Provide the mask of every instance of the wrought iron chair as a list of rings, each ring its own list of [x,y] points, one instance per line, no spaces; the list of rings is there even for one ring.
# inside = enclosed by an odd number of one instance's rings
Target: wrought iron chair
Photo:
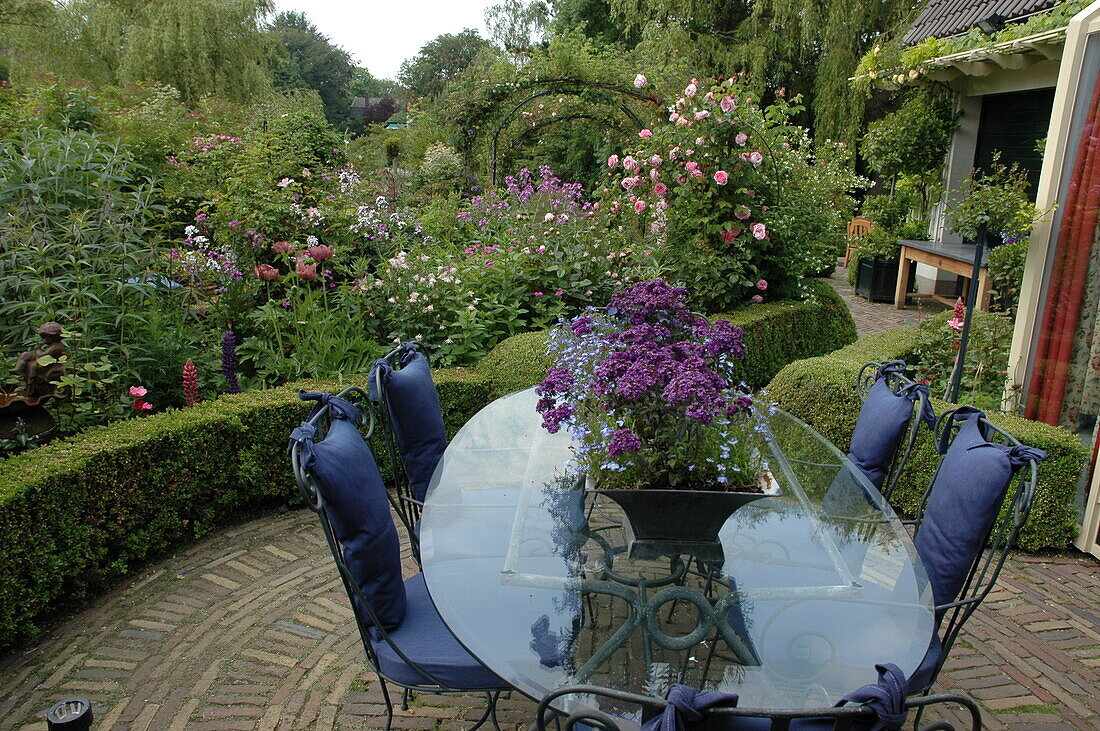
[[[708,731],[785,731],[789,730],[820,731],[827,729],[862,731],[872,728],[879,719],[877,710],[869,705],[854,705],[794,710],[771,710],[736,706],[736,696],[715,695],[698,704],[702,721],[693,725],[684,724],[689,728],[702,728]],[[562,715],[550,705],[564,695],[580,695],[599,696],[620,703],[638,707],[630,719],[590,708],[579,708],[565,717],[564,730],[628,731],[641,722],[644,728],[666,730],[661,718],[671,706],[670,701],[596,686],[581,685],[557,689],[543,698],[538,707],[536,721],[537,731],[545,731],[548,722],[559,720]],[[956,703],[963,707],[970,717],[970,725],[963,727],[979,731],[982,727],[980,710],[970,698],[959,694],[937,694],[905,699],[904,711],[922,713],[927,707],[939,704]],[[920,731],[955,731],[956,725],[946,721],[936,721],[921,727]]]
[[[397,497],[397,511],[409,537],[415,561],[420,565],[419,528],[427,486],[434,470],[447,445],[445,429],[438,394],[431,377],[428,360],[415,343],[404,343],[374,363],[369,375],[369,388],[371,400],[378,404],[380,413],[379,426],[390,469],[391,489]]]
[[[857,421],[848,456],[888,501],[896,485],[898,479],[914,448],[922,421],[932,428],[935,419],[927,386],[914,382],[905,376],[906,364],[901,360],[882,364],[871,361],[862,367],[857,378],[857,388],[864,401]]]
[[[965,406],[943,413],[936,424],[936,442],[942,459],[923,497],[915,522],[914,543],[928,574],[935,601],[938,630],[921,666],[908,681],[914,692],[929,692],[962,628],[994,586],[1030,512],[1038,477],[1037,463],[1047,457],[1043,451],[1023,445],[1015,437],[988,421],[980,410]]]
[[[296,483],[308,506],[316,513],[350,601],[368,663],[378,676],[387,712],[386,730],[392,726],[394,708],[387,684],[404,688],[403,704],[406,708],[410,691],[484,693],[487,699],[486,710],[473,728],[478,728],[489,718],[498,730],[495,709],[499,694],[512,688],[472,656],[453,636],[434,607],[421,573],[405,580],[401,571],[400,544],[390,509],[399,510],[400,503],[385,488],[372,453],[358,428],[365,423],[360,409],[344,398],[354,396],[366,402],[366,394],[359,388],[350,388],[336,395],[303,392],[300,398],[319,402],[310,417],[291,433],[289,450]],[[369,416],[368,439],[376,423],[369,402],[364,404]]]

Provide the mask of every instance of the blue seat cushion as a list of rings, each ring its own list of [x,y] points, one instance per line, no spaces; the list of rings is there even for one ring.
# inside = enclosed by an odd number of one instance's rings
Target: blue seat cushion
[[[942,655],[943,647],[938,634],[934,633],[927,652],[918,668],[909,678],[909,685],[910,695],[922,692],[931,686],[933,673]]]
[[[431,674],[448,688],[467,690],[484,690],[509,689],[508,685],[467,651],[453,636],[438,613],[428,593],[423,575],[419,574],[405,581],[405,592],[408,599],[404,621],[398,628],[389,632],[390,638],[408,658]],[[389,643],[381,639],[375,631],[372,641],[381,672],[388,679],[408,685],[432,685],[430,681],[404,662]]]
[[[431,477],[447,445],[447,441],[438,392],[431,376],[428,362],[424,355],[410,348],[404,356],[401,370],[385,370],[387,398],[401,460],[408,478],[412,494],[418,501],[424,499]]]
[[[988,442],[981,432],[979,422],[980,412],[975,411],[966,418],[943,458],[933,483],[922,521],[915,538],[915,546],[927,572],[936,604],[943,605],[956,599],[997,515],[1014,472],[1009,455],[1003,447]]]
[[[388,628],[400,626],[405,615],[406,597],[402,576],[399,539],[391,514],[386,492],[374,457],[352,420],[335,413],[338,408],[356,409],[352,405],[334,397],[328,401],[334,415],[324,440],[309,445],[305,452],[304,465],[317,479],[325,504],[326,512],[342,550],[343,559],[351,576],[368,599],[381,624]],[[364,614],[367,625],[372,621]]]
[[[914,403],[904,396],[895,394],[889,387],[886,378],[880,377],[872,386],[858,416],[848,456],[851,461],[862,471],[876,488],[881,488],[905,431],[913,415]]]

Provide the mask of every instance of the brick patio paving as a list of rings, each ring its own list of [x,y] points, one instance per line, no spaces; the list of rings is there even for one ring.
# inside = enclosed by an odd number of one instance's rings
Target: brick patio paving
[[[223,530],[175,556],[149,567],[28,647],[0,658],[0,728],[43,729],[45,710],[58,698],[87,696],[95,706],[98,729],[352,729],[384,726],[383,706],[375,677],[367,668],[348,604],[314,515],[305,509],[294,509]],[[954,650],[939,688],[963,690],[981,702],[989,729],[1100,729],[1100,565],[1090,557],[1075,554],[1052,557],[1018,556],[1009,561],[997,590],[969,623]],[[395,728],[466,728],[479,713],[480,697],[422,696],[395,720]],[[874,316],[896,325],[913,321],[923,313],[855,303],[861,334],[883,329]],[[517,696],[501,701],[501,725],[523,727],[531,720],[534,704]],[[834,282],[844,294],[840,275]]]

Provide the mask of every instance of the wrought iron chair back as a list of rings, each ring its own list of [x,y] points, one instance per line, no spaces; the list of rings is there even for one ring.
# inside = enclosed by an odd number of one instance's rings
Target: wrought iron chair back
[[[390,682],[406,690],[403,703],[407,704],[408,691],[439,692],[470,692],[463,688],[452,688],[408,656],[393,639],[378,616],[371,600],[359,585],[345,562],[341,545],[335,534],[323,494],[316,478],[303,463],[300,442],[292,442],[289,451],[296,484],[307,506],[318,516],[322,530],[349,599],[367,661],[378,677],[388,714],[386,729],[390,728],[393,716],[393,703],[386,684]],[[375,648],[371,641],[372,634],[376,642],[385,642],[402,661],[423,679],[423,683],[412,685],[387,676],[383,671]],[[368,442],[379,423],[372,408],[368,394],[358,387],[350,387],[337,394],[338,398],[348,400],[353,396],[357,397],[359,408],[366,414],[357,425],[361,428],[365,425],[364,440]],[[305,422],[318,429],[318,436],[326,433],[331,416],[328,404],[319,405]],[[495,707],[497,692],[486,693],[489,701],[484,714],[473,728],[478,728],[491,716],[496,728]],[[387,489],[387,500],[395,511],[400,512],[400,503]]]
[[[916,398],[903,440],[892,460],[886,478],[880,491],[884,498],[889,501],[901,474],[915,447],[922,421],[920,417],[930,406],[928,396],[922,389],[916,392]],[[866,399],[879,371],[883,364],[871,361],[863,365],[857,376],[857,388],[862,401]],[[901,372],[888,371],[885,375],[888,387],[896,394],[915,383]]]
[[[380,434],[388,470],[383,470],[383,478],[388,479],[388,491],[396,497],[395,509],[409,538],[414,560],[421,566],[418,526],[423,513],[423,502],[414,495],[409,478],[400,455],[389,397],[382,369],[375,368],[372,372],[373,388],[380,413],[377,420],[377,427]],[[394,370],[399,370],[402,351],[400,345],[382,357]]]
[[[957,598],[953,601],[935,606],[937,614],[943,614],[940,626],[942,650],[940,659],[933,670],[927,689],[932,688],[953,645],[966,622],[992,590],[1031,510],[1038,478],[1037,460],[1029,458],[1013,477],[997,509],[999,515],[991,524],[981,544],[986,547],[976,555]],[[985,439],[993,443],[1019,447],[1024,445],[1009,433],[982,416],[978,422]],[[961,424],[954,416],[960,410],[954,409],[941,414],[937,422],[935,434],[937,444],[954,438]],[[939,467],[937,469],[923,495],[915,521],[915,534],[919,534]]]
[[[853,705],[795,710],[780,710],[718,705],[705,711],[705,730],[710,731],[736,731],[738,718],[768,719],[772,731],[786,731],[795,722],[802,720],[832,722],[832,728],[838,731],[870,728],[876,719],[876,712],[868,706]],[[575,694],[597,696],[638,707],[640,711],[640,720],[644,723],[661,715],[669,704],[666,700],[597,686],[581,685],[561,688],[544,697],[537,708],[536,723],[537,731],[545,731],[548,722],[564,714],[555,710],[551,704],[562,696]],[[637,721],[590,708],[583,708],[566,715],[565,731],[571,731],[578,725],[603,731],[627,731],[636,727]],[[930,705],[956,703],[966,710],[970,718],[970,725],[958,727],[979,731],[982,727],[980,709],[971,699],[960,694],[936,694],[906,699],[906,710],[922,714]],[[955,731],[956,727],[952,722],[936,721],[921,727],[919,731]],[[815,724],[814,729],[828,727]]]

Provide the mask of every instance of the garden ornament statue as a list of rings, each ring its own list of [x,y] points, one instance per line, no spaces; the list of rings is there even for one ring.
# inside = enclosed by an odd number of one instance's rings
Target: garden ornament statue
[[[0,439],[9,439],[19,436],[41,442],[51,434],[57,423],[44,407],[44,403],[57,395],[56,382],[64,372],[64,357],[67,351],[62,339],[62,326],[55,322],[48,322],[37,329],[37,333],[45,343],[36,350],[24,352],[19,358],[13,372],[22,378],[22,388],[14,393],[0,393]]]
[[[56,387],[53,383],[64,372],[64,363],[62,358],[67,352],[62,339],[62,326],[56,322],[47,322],[35,331],[46,343],[35,351],[24,352],[18,360],[13,372],[21,376],[23,380],[23,390],[28,401],[36,401],[42,397],[55,395]]]

